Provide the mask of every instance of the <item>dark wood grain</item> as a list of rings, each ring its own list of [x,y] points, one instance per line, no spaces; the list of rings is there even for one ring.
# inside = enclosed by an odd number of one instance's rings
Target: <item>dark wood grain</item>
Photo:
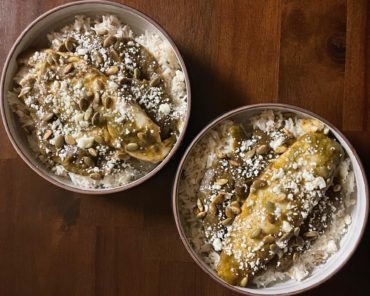
[[[234,295],[213,281],[194,264],[182,245],[174,224],[171,211],[171,191],[172,181],[180,156],[193,137],[209,121],[221,113],[242,105],[261,102],[284,102],[307,108],[330,120],[348,136],[360,155],[369,175],[370,172],[370,5],[367,0],[301,0],[179,1],[163,0],[157,1],[131,0],[124,3],[140,10],[152,17],[166,29],[176,42],[187,63],[193,90],[193,106],[190,126],[184,144],[173,160],[156,176],[138,188],[126,192],[105,197],[88,197],[68,192],[53,186],[36,175],[21,161],[10,144],[1,125],[0,134],[0,295],[201,295]],[[304,295],[367,295],[369,291],[370,236],[367,232],[358,250],[343,270],[326,283]],[[66,1],[54,0],[45,1],[35,0],[20,1],[4,0],[0,2],[0,63],[2,64],[12,44],[23,28],[39,14]]]

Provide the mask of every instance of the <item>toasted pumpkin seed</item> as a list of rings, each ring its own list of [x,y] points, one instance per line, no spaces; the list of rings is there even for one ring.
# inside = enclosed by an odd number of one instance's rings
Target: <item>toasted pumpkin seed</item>
[[[276,223],[276,220],[275,215],[271,214],[273,213],[268,213],[267,215],[267,219],[269,223],[274,224]]]
[[[63,74],[67,74],[71,72],[74,68],[74,66],[71,62],[70,64],[68,64],[64,67],[63,72]]]
[[[268,153],[269,149],[270,148],[266,145],[262,145],[258,147],[257,146],[256,153],[258,155],[263,155],[267,153]]]
[[[271,235],[269,235],[265,237],[264,240],[265,243],[271,243],[275,242],[275,237]]]
[[[113,49],[113,50],[110,51],[110,57],[115,61],[120,61],[120,58],[117,52]]]
[[[307,233],[306,231],[303,235],[304,237],[309,238],[316,238],[318,236],[318,232],[316,231],[308,231]]]
[[[100,180],[102,179],[102,175],[99,173],[92,173],[88,176],[92,179],[95,180]]]
[[[94,148],[89,148],[88,151],[91,156],[96,157],[97,157],[98,153],[97,152]]]
[[[270,248],[270,249],[273,253],[278,254],[280,252],[280,248],[275,244],[271,244],[269,248]]]
[[[108,47],[114,44],[117,40],[117,38],[111,35],[108,36],[104,39],[103,44],[104,47]]]
[[[224,200],[224,194],[221,193],[219,194],[214,198],[212,202],[216,205],[222,204]]]
[[[64,137],[61,135],[59,135],[54,138],[54,143],[55,147],[60,148],[64,145]]]
[[[95,114],[93,115],[91,120],[92,124],[96,126],[97,125],[100,123],[100,114],[99,112],[95,112]]]
[[[204,209],[202,201],[198,198],[197,201],[197,206],[199,210],[199,211],[203,211]]]
[[[125,160],[129,158],[129,155],[123,151],[116,151],[116,158],[118,158],[120,160]]]
[[[93,111],[93,110],[90,106],[85,112],[84,115],[84,120],[88,121],[88,119],[89,121],[92,115]]]
[[[261,228],[257,228],[255,229],[251,232],[250,238],[251,237],[253,239],[257,238],[258,237],[259,237],[262,232],[262,229]]]
[[[104,61],[102,55],[98,52],[96,52],[95,55],[95,60],[98,65],[102,65]]]
[[[260,189],[265,187],[266,185],[267,187],[267,182],[264,180],[263,180],[258,179],[254,181],[252,185],[252,188],[256,189]]]
[[[226,207],[225,209],[225,213],[226,217],[230,218],[234,218],[235,216],[234,212],[229,208],[231,207]]]
[[[275,196],[275,200],[278,202],[282,202],[287,199],[285,198],[287,197],[285,193],[281,193]]]
[[[100,136],[99,135],[95,135],[94,138],[95,141],[99,144],[103,144],[104,143],[104,139]]]
[[[43,138],[43,140],[48,140],[51,136],[53,133],[51,130],[47,130],[44,135]]]
[[[248,283],[248,276],[245,276],[240,282],[240,286],[242,287],[246,287]]]
[[[134,151],[138,150],[139,147],[137,143],[128,143],[126,146],[126,150],[131,152]]]
[[[243,157],[247,160],[251,158],[255,155],[256,149],[254,148],[250,150],[245,153],[245,157]]]
[[[278,147],[274,150],[275,153],[280,154],[284,153],[287,149],[287,147],[283,145]]]
[[[86,111],[88,108],[90,104],[90,103],[87,99],[83,98],[81,98],[78,103],[79,107],[81,111]]]
[[[103,103],[103,104],[106,109],[110,109],[111,108],[113,104],[113,100],[110,96],[106,96],[105,98],[104,96]]]
[[[76,142],[73,136],[69,135],[65,135],[64,140],[68,145],[72,145],[76,144]]]
[[[299,258],[299,257],[298,253],[294,253],[292,258],[293,262],[297,262]]]
[[[233,220],[233,218],[227,218],[222,221],[221,222],[224,226],[228,226],[232,224]]]
[[[75,48],[75,44],[76,40],[74,38],[70,37],[69,37],[65,40],[64,45],[66,46],[64,47],[68,50],[66,51],[73,52],[74,48]]]
[[[293,235],[294,233],[294,236],[298,237],[300,232],[300,228],[299,227],[295,227],[297,228],[294,228]]]
[[[222,186],[228,183],[228,179],[227,179],[221,178],[223,179],[217,179],[215,182],[216,185]]]
[[[231,206],[229,207],[232,212],[236,215],[239,215],[241,213],[241,209],[239,207]]]
[[[240,166],[240,163],[234,160],[229,160],[229,164],[233,166],[238,167]]]
[[[334,193],[335,192],[337,192],[341,191],[342,187],[340,184],[336,184],[333,188]]]
[[[17,110],[16,113],[19,118],[23,118],[25,115],[25,113],[23,111],[19,110]]]
[[[271,212],[274,212],[276,207],[275,205],[276,204],[270,201],[267,201],[266,204],[266,209]]]
[[[218,210],[215,204],[211,203],[210,205],[209,203],[208,212],[209,213],[212,215],[216,215]]]
[[[199,219],[203,219],[206,215],[207,213],[203,211],[201,213],[200,211],[197,215],[198,220]]]
[[[54,113],[49,113],[45,114],[42,118],[42,121],[47,122],[52,121],[50,120],[54,117]]]
[[[155,87],[158,86],[161,80],[160,76],[157,75],[155,76],[151,79],[150,83],[149,83],[151,87]]]
[[[139,69],[137,68],[135,68],[133,73],[133,77],[136,79],[139,79],[141,75],[141,73]]]
[[[113,66],[109,67],[106,71],[106,74],[109,75],[114,75],[118,73],[119,69],[117,66]]]
[[[83,161],[87,166],[92,167],[95,165],[93,160],[88,156],[84,156],[83,159]]]

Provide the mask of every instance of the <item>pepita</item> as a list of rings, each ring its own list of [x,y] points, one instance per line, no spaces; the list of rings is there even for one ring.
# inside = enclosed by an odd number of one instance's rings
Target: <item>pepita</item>
[[[54,140],[54,144],[56,148],[61,148],[64,144],[64,137],[61,135],[59,135],[55,137]]]
[[[232,212],[236,215],[239,215],[241,213],[241,209],[239,207],[231,206],[229,207]]]
[[[275,244],[271,244],[270,247],[270,251],[271,251],[276,254],[278,254],[280,252],[280,248]]]
[[[99,173],[92,173],[88,176],[92,179],[95,180],[100,180],[102,179],[102,175]]]
[[[83,98],[81,98],[78,103],[79,107],[81,111],[86,111],[88,108],[90,103],[87,99]]]
[[[64,45],[66,46],[64,47],[68,50],[66,51],[73,52],[74,48],[75,48],[75,44],[76,40],[74,38],[70,37],[69,37],[65,40]]]
[[[342,187],[340,184],[336,184],[333,188],[333,192],[337,192],[341,191]]]
[[[65,143],[67,143],[69,145],[75,145],[76,143],[76,142],[73,136],[69,135],[65,135],[64,139]]]
[[[203,211],[204,209],[202,201],[198,198],[197,201],[197,206],[199,210],[199,211]]]
[[[275,215],[271,214],[273,213],[268,213],[267,215],[267,219],[269,223],[274,224],[276,223],[276,220]]]
[[[255,239],[259,237],[262,232],[262,229],[261,228],[258,228],[254,229],[251,233],[250,237],[253,239]]]
[[[240,286],[242,287],[246,287],[248,283],[248,276],[245,276],[240,282]]]
[[[216,215],[218,210],[217,209],[216,205],[212,203],[211,203],[208,208],[208,213],[210,213],[212,215]]]
[[[50,120],[54,117],[54,113],[49,113],[45,114],[42,118],[42,121],[47,122],[52,121]]]
[[[255,155],[256,149],[254,148],[250,150],[245,153],[245,157],[243,157],[247,160],[251,158]]]
[[[99,144],[103,144],[104,143],[104,139],[100,136],[99,135],[95,135],[94,138],[95,141]]]
[[[103,104],[106,109],[110,109],[111,108],[113,104],[113,100],[110,96],[106,96],[105,98],[104,96],[103,103]]]
[[[85,164],[86,165],[89,167],[93,167],[95,165],[93,160],[88,156],[84,156],[83,159],[83,161]]]
[[[258,155],[263,155],[268,153],[269,149],[270,148],[266,145],[262,145],[258,147],[257,146],[256,153]]]
[[[228,183],[228,179],[227,179],[221,178],[223,179],[217,179],[215,182],[216,185],[222,186]]]
[[[92,115],[93,111],[94,110],[90,107],[85,111],[84,115],[84,119],[85,121],[89,121]]]
[[[264,240],[265,243],[271,243],[275,242],[275,237],[271,235],[269,235],[265,237]]]
[[[226,217],[230,218],[234,218],[235,216],[234,212],[229,208],[231,207],[226,207],[225,209],[225,213]]]
[[[63,75],[64,73],[65,75],[69,73],[74,69],[74,65],[71,63],[69,64],[68,64],[64,67],[63,71]]]
[[[96,157],[97,157],[98,153],[97,152],[94,148],[89,148],[88,151],[91,156]]]
[[[280,154],[284,153],[287,149],[287,147],[283,145],[278,147],[274,150],[275,153]]]
[[[47,140],[52,136],[53,132],[51,130],[47,130],[44,135],[43,138],[43,140]]]
[[[119,69],[117,66],[113,66],[109,67],[106,71],[106,74],[109,75],[114,75],[118,73]]]
[[[197,214],[197,218],[199,219],[203,219],[206,215],[207,213],[203,211],[204,212],[200,212]]]
[[[138,150],[139,147],[137,143],[128,143],[126,146],[126,150],[132,152]]]
[[[100,123],[100,114],[99,112],[95,112],[95,114],[93,115],[91,120],[92,124],[96,126],[97,125]]]
[[[221,193],[219,194],[214,198],[212,202],[216,205],[222,204],[224,200],[224,194]]]
[[[318,232],[316,231],[308,231],[307,233],[306,231],[303,235],[304,237],[309,238],[316,238],[318,236]]]
[[[134,71],[133,76],[135,79],[139,79],[141,75],[141,73],[139,69],[137,68],[135,68]]]
[[[276,207],[275,208],[275,204],[273,202],[269,201],[267,201],[266,204],[266,209],[271,212],[274,212]]]
[[[96,52],[95,55],[95,60],[98,65],[102,65],[104,61],[102,55],[98,52]]]
[[[294,233],[294,236],[298,237],[300,232],[300,228],[299,227],[295,227],[297,228],[294,228],[293,235]]]
[[[115,50],[111,50],[110,55],[110,56],[113,60],[117,62],[120,61],[120,58],[118,54]]]
[[[233,218],[227,218],[222,221],[221,222],[224,226],[228,226],[232,224],[233,220]]]
[[[111,35],[110,35],[104,39],[103,44],[104,47],[108,47],[114,44],[117,40],[117,38]]]
[[[238,167],[240,166],[239,162],[238,162],[234,160],[229,160],[229,164],[233,166]]]
[[[161,80],[160,76],[157,75],[155,76],[151,79],[150,83],[149,83],[151,87],[155,87],[158,86]]]

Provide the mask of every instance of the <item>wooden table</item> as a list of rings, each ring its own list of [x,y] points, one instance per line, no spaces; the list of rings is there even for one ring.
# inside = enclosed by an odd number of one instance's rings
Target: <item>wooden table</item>
[[[192,84],[193,104],[191,120],[186,139],[176,157],[156,176],[141,186],[127,192],[103,197],[86,196],[67,192],[48,183],[35,174],[19,158],[10,144],[1,125],[0,134],[0,295],[105,295],[233,295],[215,282],[193,263],[179,239],[171,213],[171,189],[174,173],[184,149],[205,124],[221,113],[242,105],[265,102],[280,102],[301,106],[317,113],[332,122],[346,134],[357,150],[369,174],[370,170],[370,62],[370,4],[365,0],[303,0],[177,1],[165,0],[157,1],[133,0],[124,3],[150,15],[166,29],[177,44],[187,64]],[[326,283],[304,295],[365,295],[369,290],[370,236],[368,232],[354,256],[341,272]],[[23,28],[41,13],[66,1],[2,0],[0,4],[0,58],[2,64],[10,47]]]

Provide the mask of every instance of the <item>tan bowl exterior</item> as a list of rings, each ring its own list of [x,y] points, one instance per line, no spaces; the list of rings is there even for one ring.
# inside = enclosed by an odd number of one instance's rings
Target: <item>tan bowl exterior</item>
[[[368,186],[364,169],[358,156],[351,144],[339,130],[326,120],[311,112],[301,108],[285,104],[262,104],[250,105],[233,110],[217,118],[204,128],[196,137],[188,147],[178,167],[174,182],[172,196],[174,218],[181,239],[185,247],[195,262],[214,280],[230,290],[246,295],[260,296],[261,295],[295,295],[309,290],[325,282],[337,273],[347,262],[353,254],[360,242],[364,232],[367,221],[369,209],[369,193]],[[303,117],[309,117],[318,119],[328,126],[331,131],[342,145],[351,159],[355,175],[357,190],[357,201],[352,216],[352,223],[349,228],[348,233],[342,239],[340,249],[330,257],[328,261],[324,264],[305,280],[299,283],[295,283],[295,287],[284,285],[284,283],[277,288],[272,287],[264,288],[243,288],[230,285],[217,276],[217,275],[196,253],[192,248],[185,233],[182,223],[178,203],[178,188],[182,172],[188,156],[192,149],[206,133],[225,120],[236,118],[239,122],[248,121],[251,116],[267,109],[290,112],[294,113]],[[329,271],[325,274],[324,269],[330,264]]]
[[[121,4],[105,1],[85,1],[81,2],[74,2],[60,6],[46,12],[33,21],[21,34],[15,42],[8,55],[3,70],[1,80],[0,102],[1,116],[8,136],[12,144],[19,155],[35,172],[48,181],[59,187],[72,191],[80,193],[95,194],[105,194],[119,192],[129,189],[142,183],[152,177],[165,166],[175,153],[183,139],[189,119],[191,104],[191,98],[190,83],[184,62],[176,46],[170,37],[157,23],[147,16],[140,12],[127,6]],[[136,34],[140,34],[146,31],[157,33],[164,40],[168,41],[176,55],[185,77],[187,92],[187,113],[184,122],[184,127],[175,145],[169,154],[161,163],[145,176],[137,180],[125,185],[108,189],[91,189],[78,187],[65,178],[59,177],[55,175],[36,159],[25,139],[25,133],[20,127],[13,113],[10,111],[7,103],[6,94],[10,88],[12,79],[16,70],[16,66],[15,59],[21,52],[33,45],[37,45],[37,48],[47,44],[46,34],[53,30],[58,29],[73,21],[75,15],[81,14],[94,15],[104,13],[111,13],[116,15],[131,27]]]

